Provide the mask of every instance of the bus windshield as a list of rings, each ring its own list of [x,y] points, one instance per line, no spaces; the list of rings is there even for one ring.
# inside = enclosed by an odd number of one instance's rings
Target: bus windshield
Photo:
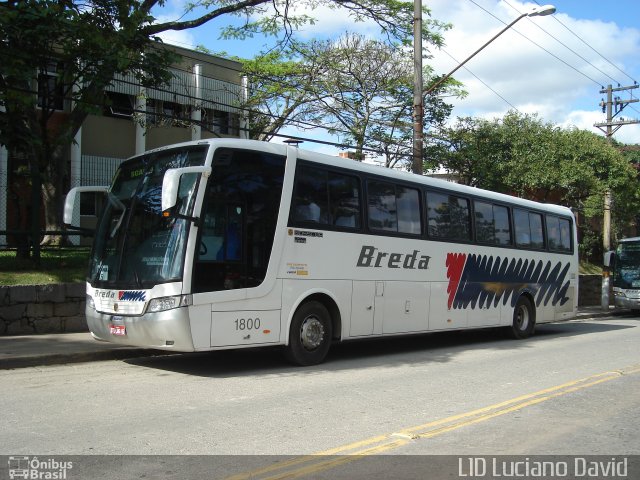
[[[618,247],[616,254],[616,259],[614,279],[614,286],[627,289],[632,288],[640,288],[640,242],[622,242]]]
[[[93,286],[105,288],[150,288],[159,283],[182,280],[185,247],[190,221],[183,217],[191,215],[200,174],[186,174],[181,177],[175,214],[168,218],[162,217],[161,206],[163,174],[169,169],[203,165],[209,146],[199,145],[153,152],[124,162],[117,171],[108,194],[106,205],[99,221],[89,267],[88,280]]]

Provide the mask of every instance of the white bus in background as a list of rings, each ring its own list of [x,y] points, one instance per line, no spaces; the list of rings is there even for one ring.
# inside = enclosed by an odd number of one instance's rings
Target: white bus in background
[[[96,231],[87,280],[86,318],[93,337],[105,341],[181,352],[282,345],[290,361],[303,365],[322,363],[333,341],[473,328],[503,327],[518,339],[532,335],[535,325],[574,317],[577,303],[578,262],[575,221],[571,210],[307,151],[295,147],[238,139],[218,139],[174,145],[148,152],[122,163],[114,178]],[[70,218],[77,191],[68,194],[65,215]]]

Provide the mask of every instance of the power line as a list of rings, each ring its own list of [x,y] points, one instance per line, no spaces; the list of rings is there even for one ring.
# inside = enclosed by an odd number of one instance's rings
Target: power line
[[[578,35],[565,24],[556,16],[553,16],[554,20],[564,27],[568,31],[584,44],[621,73],[626,76],[634,82],[637,81],[636,80],[616,65]],[[534,0],[536,4],[540,5],[540,3],[536,0]]]
[[[487,88],[500,98],[511,107],[515,110],[519,112],[516,106],[515,106],[510,102],[503,96],[490,86],[474,73],[467,67],[463,66],[464,69],[479,81]],[[458,60],[445,50],[441,49],[442,51],[457,63],[461,63]]]
[[[528,19],[531,23],[546,34],[579,58],[584,61],[606,77],[615,82],[618,81],[612,77],[608,74],[600,69],[586,58],[574,50],[566,44],[552,34],[546,30],[536,22],[534,22]],[[520,14],[522,13],[516,8],[512,5],[506,0],[503,0],[507,5]]]
[[[522,37],[562,63],[594,83],[595,84],[600,86],[602,82],[599,82],[594,79],[570,64],[555,54],[517,30],[515,27],[511,30],[516,33]],[[488,14],[500,22],[506,25],[507,23],[502,20],[491,12],[473,0],[469,0],[469,1]]]

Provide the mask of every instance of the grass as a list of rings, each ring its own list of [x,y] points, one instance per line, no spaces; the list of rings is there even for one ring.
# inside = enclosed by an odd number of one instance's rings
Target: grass
[[[584,261],[580,261],[580,265],[579,272],[581,274],[594,274],[601,275],[602,273],[602,266],[594,264]]]
[[[88,249],[50,249],[41,251],[41,257],[40,268],[36,269],[30,259],[17,259],[15,251],[0,251],[0,285],[27,285],[78,282],[85,282],[89,253]]]

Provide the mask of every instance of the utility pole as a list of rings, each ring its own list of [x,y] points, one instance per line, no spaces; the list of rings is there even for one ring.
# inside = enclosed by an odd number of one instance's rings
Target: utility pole
[[[422,0],[414,0],[414,97],[413,122],[414,120],[413,138],[412,172],[421,175],[423,174],[423,88],[422,61]]]
[[[607,99],[601,101],[600,105],[607,118],[606,122],[601,122],[593,125],[605,133],[608,142],[611,143],[613,135],[624,125],[635,124],[640,123],[640,120],[632,120],[621,118],[614,120],[623,110],[628,104],[638,102],[638,99],[623,100],[618,95],[614,98],[613,93],[635,89],[640,86],[636,83],[631,86],[613,88],[611,84],[600,90],[600,94],[607,94]],[[610,189],[607,189],[604,194],[603,217],[603,248],[605,252],[611,250],[611,216],[612,194]],[[601,296],[601,306],[603,310],[608,310],[610,301],[609,296],[609,283],[610,281],[608,273],[603,269],[602,287]]]
[[[628,104],[638,102],[638,99],[632,99],[624,100],[617,96],[614,99],[613,93],[640,88],[637,83],[631,86],[613,88],[611,84],[599,91],[607,95],[607,99],[601,101],[600,105],[607,116],[607,121],[594,124],[594,126],[600,129],[605,135],[608,141],[612,142],[612,136],[624,125],[635,124],[640,123],[640,120],[632,119],[634,120],[621,118],[614,120],[623,110]],[[603,245],[606,252],[611,249],[611,203],[612,199],[610,190],[605,191],[604,206],[603,231]]]

